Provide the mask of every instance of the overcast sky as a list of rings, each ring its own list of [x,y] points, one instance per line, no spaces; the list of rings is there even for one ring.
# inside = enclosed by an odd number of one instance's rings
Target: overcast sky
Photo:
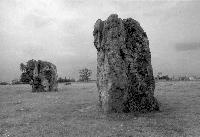
[[[141,25],[146,32],[150,42],[150,48],[152,55],[152,63],[155,75],[160,71],[164,74],[174,75],[183,74],[187,75],[200,74],[200,2],[196,1],[155,1],[113,0],[29,0],[0,0],[0,80],[11,80],[20,76],[19,64],[22,62],[26,62],[30,59],[37,59],[49,61],[53,63],[57,66],[59,76],[69,76],[78,79],[78,70],[84,67],[87,67],[93,70],[93,78],[95,77],[96,69],[96,50],[93,45],[93,38],[92,33],[94,24],[97,19],[100,18],[104,21],[111,13],[117,13],[121,19],[131,17],[139,21]]]

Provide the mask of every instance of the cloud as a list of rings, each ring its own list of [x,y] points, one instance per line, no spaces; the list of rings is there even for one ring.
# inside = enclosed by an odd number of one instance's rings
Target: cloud
[[[187,51],[196,50],[200,50],[200,42],[193,42],[189,43],[177,43],[175,46],[176,51]]]

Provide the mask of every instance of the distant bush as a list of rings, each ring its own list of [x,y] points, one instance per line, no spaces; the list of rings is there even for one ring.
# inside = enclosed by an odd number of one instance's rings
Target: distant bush
[[[60,83],[71,82],[75,82],[75,79],[73,78],[65,78],[67,77],[63,78],[59,77],[57,82]]]
[[[5,82],[0,82],[0,85],[9,85],[9,83]]]
[[[66,82],[65,85],[71,85],[71,82]]]
[[[169,76],[167,75],[163,76],[162,76],[158,79],[161,80],[168,80],[166,81],[170,80]]]
[[[29,60],[26,64],[21,63],[20,65],[20,69],[22,72],[21,76],[20,77],[20,81],[24,83],[29,83],[32,79],[33,81],[33,72],[35,67],[35,63],[36,61],[32,59],[33,60]]]
[[[168,81],[173,79],[171,78],[167,75],[162,75],[162,72],[158,72],[158,74],[156,78],[155,76],[155,80],[165,80]]]
[[[12,82],[12,85],[23,84],[29,84],[24,82],[18,81],[16,82]]]

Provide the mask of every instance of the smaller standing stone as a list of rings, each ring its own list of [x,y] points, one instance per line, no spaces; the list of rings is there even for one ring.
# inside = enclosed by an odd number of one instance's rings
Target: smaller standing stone
[[[30,60],[25,64],[21,63],[20,66],[21,71],[23,72],[21,76],[21,79],[22,81],[27,83],[28,81],[32,86],[32,92],[37,92],[56,91],[58,90],[58,86],[57,79],[58,78],[56,66],[53,64],[49,62],[39,60],[37,61],[33,59],[31,60]]]
[[[50,91],[57,91],[58,89],[57,76],[58,78],[56,66],[53,64],[49,62],[38,60],[40,61],[34,61],[34,65],[35,65],[34,67],[33,74],[32,91],[35,92],[40,92],[45,91],[43,92]]]

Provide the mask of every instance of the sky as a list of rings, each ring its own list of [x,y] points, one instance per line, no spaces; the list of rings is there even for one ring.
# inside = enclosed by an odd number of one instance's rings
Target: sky
[[[200,24],[200,1],[185,0],[180,1],[176,0],[148,0],[150,1],[142,0],[87,0],[0,0],[0,81],[9,81],[19,77],[21,73],[19,69],[19,63],[26,63],[29,59],[43,60],[51,62],[57,66],[58,74],[61,78],[65,76],[78,79],[78,71],[82,68],[87,67],[93,71],[92,78],[95,79],[96,71],[96,56],[97,52],[93,44],[93,36],[92,34],[95,22],[98,19],[106,20],[109,15],[115,13],[121,18],[133,18],[140,22],[149,39],[153,70],[155,75],[159,72],[170,75],[200,75]]]

